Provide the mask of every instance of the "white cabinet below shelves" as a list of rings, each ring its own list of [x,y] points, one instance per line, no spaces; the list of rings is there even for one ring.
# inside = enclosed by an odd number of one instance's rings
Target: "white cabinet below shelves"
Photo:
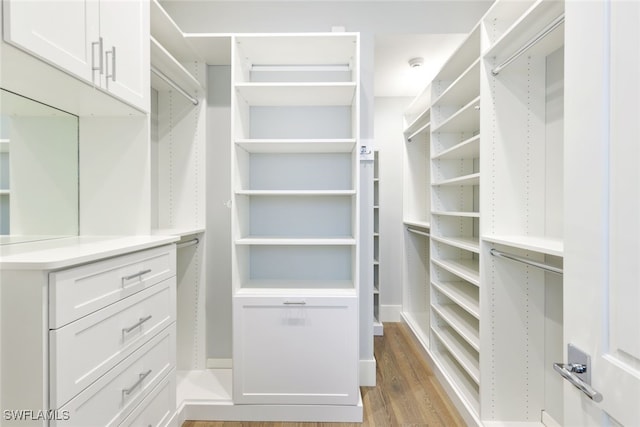
[[[355,405],[358,401],[358,313],[355,293],[351,296],[323,297],[300,296],[296,291],[291,297],[283,296],[234,296],[234,402],[244,404],[322,404]]]

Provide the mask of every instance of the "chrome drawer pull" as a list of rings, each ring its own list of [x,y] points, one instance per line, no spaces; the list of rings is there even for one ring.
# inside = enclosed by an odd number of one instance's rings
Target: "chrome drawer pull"
[[[140,318],[138,322],[130,327],[126,328],[123,328],[122,331],[123,335],[130,332],[135,329],[139,327],[144,323],[151,319],[153,315],[149,315],[149,316],[142,318]]]
[[[134,274],[128,276],[122,277],[122,281],[123,283],[132,279],[139,277],[152,271],[152,269],[146,269]]]
[[[95,71],[99,71],[100,74],[104,74],[103,63],[103,38],[99,36],[99,41],[97,42],[93,42],[91,43],[92,47],[92,53],[91,51],[92,61],[92,70]],[[95,64],[95,46],[97,45],[99,49],[99,64],[97,67]]]
[[[302,301],[297,302],[295,301],[286,301],[282,304],[287,305],[306,305],[306,302]]]
[[[122,391],[123,399],[125,395],[128,395],[133,392],[134,389],[137,388],[152,371],[150,368],[149,370],[143,373],[139,374],[139,378],[133,385],[126,389],[123,389]]]

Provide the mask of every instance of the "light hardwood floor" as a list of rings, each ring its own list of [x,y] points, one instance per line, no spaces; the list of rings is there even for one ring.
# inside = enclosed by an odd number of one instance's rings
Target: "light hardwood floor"
[[[377,362],[377,387],[361,387],[364,409],[364,419],[362,424],[354,423],[292,423],[270,422],[221,422],[187,421],[181,427],[352,427],[360,426],[383,427],[413,427],[424,426],[435,427],[440,426],[444,427],[465,426],[464,422],[455,409],[422,356],[422,349],[406,325],[401,323],[384,323],[384,336],[375,338],[374,351]]]

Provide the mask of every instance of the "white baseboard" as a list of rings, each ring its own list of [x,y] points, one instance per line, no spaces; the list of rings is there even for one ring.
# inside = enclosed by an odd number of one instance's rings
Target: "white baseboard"
[[[232,360],[231,358],[225,359],[217,359],[209,358],[206,362],[206,368],[209,369],[231,369],[232,367]]]
[[[359,386],[374,387],[376,384],[376,359],[371,359],[369,360],[360,360],[359,365]]]
[[[381,322],[401,322],[401,318],[402,306],[400,305],[380,305],[380,309],[379,316]]]
[[[363,419],[363,409],[362,398],[357,405],[255,405],[248,404],[238,405],[231,403],[209,402],[184,402],[178,410],[176,420],[227,421],[238,421],[287,422],[315,422],[328,423],[332,422],[353,423],[360,423]]]

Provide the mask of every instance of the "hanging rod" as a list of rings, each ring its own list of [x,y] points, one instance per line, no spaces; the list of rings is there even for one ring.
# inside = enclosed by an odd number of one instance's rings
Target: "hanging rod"
[[[180,249],[191,246],[196,245],[199,243],[199,239],[198,238],[194,238],[192,239],[184,242],[180,242],[176,244],[176,248],[179,249]]]
[[[181,94],[185,97],[192,103],[197,106],[199,103],[198,99],[194,98],[183,89],[176,83],[163,73],[153,66],[151,66],[151,71]]]
[[[492,256],[509,259],[518,262],[539,268],[544,270],[550,272],[561,275],[563,274],[563,269],[546,264],[538,262],[511,254],[499,251],[495,249],[491,249],[490,252]]]
[[[556,28],[563,23],[564,23],[565,17],[564,13],[559,16],[531,39],[524,45],[514,53],[507,59],[497,66],[491,70],[492,75],[497,76],[501,71],[503,69],[509,65],[530,48],[541,40],[550,33]]]
[[[407,230],[410,232],[420,235],[428,237],[430,237],[430,234],[426,232],[421,231],[410,227],[407,227]]]

